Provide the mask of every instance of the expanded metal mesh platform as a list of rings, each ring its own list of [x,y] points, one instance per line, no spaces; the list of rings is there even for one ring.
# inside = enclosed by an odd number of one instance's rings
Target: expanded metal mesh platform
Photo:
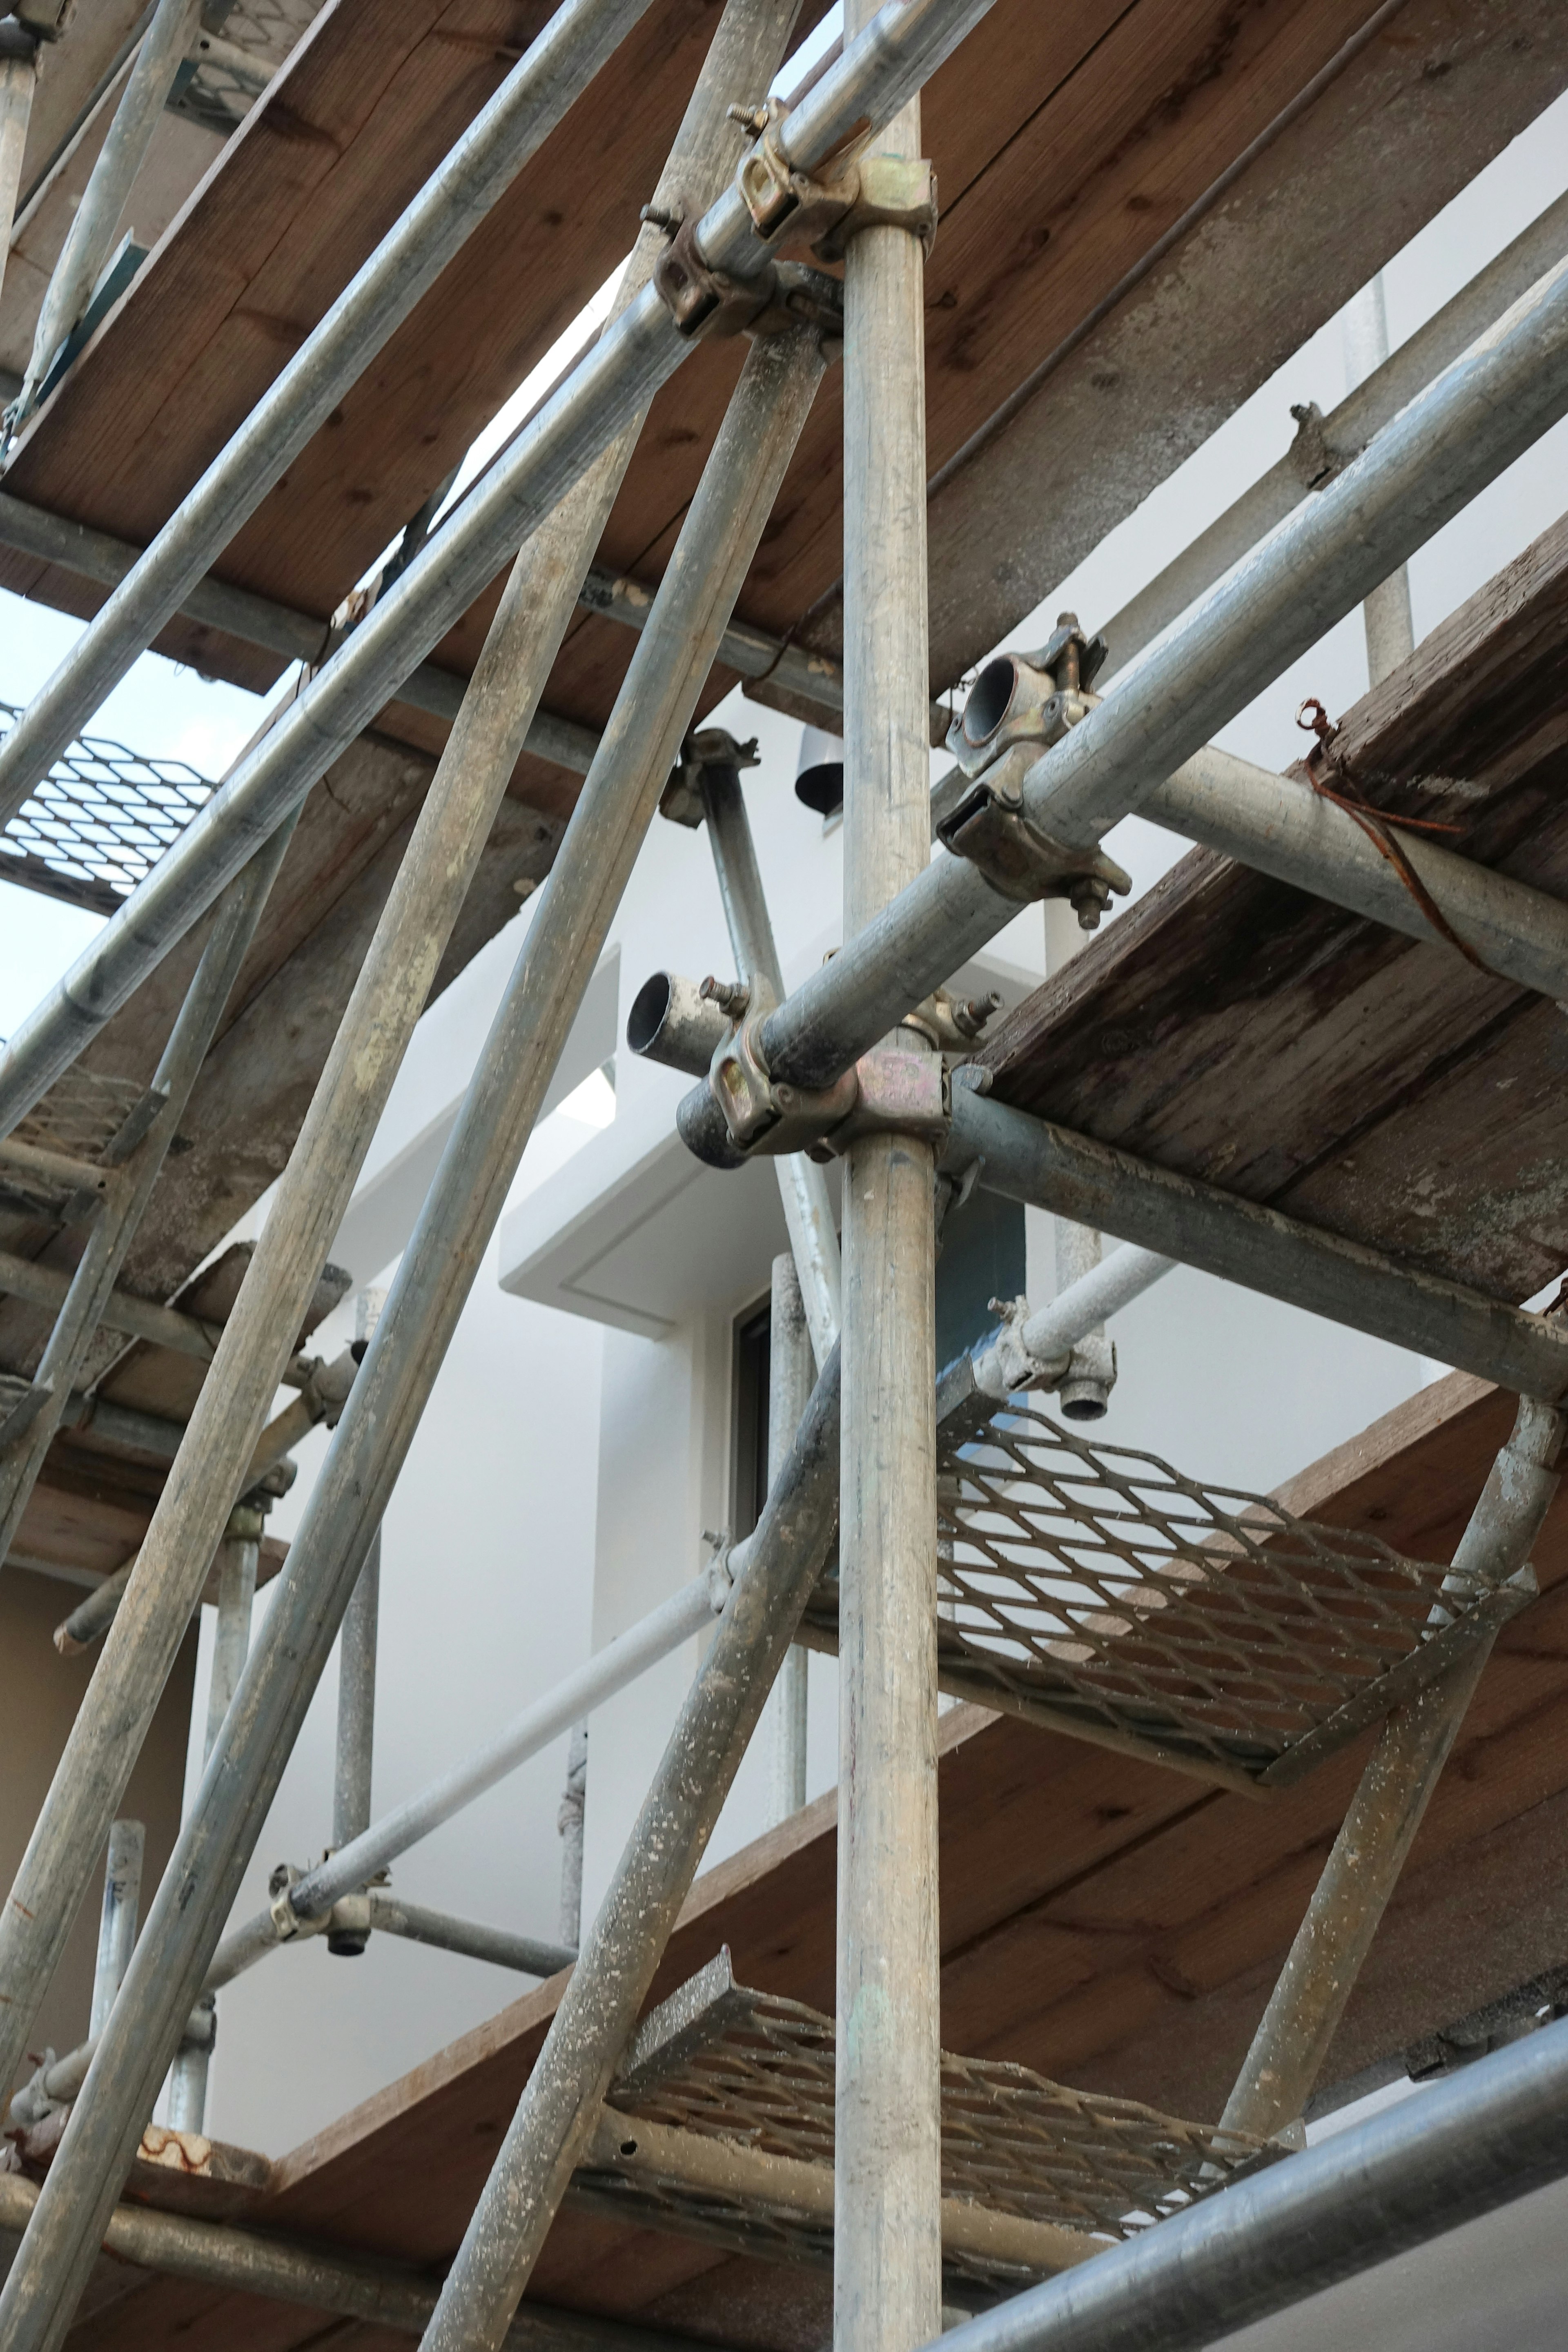
[[[1134,2235],[1279,2149],[1136,2104],[1071,2090],[1016,2064],[942,2053],[942,2193],[990,2212],[1071,2231],[1107,2242]],[[734,1985],[725,1952],[643,2023],[611,2087],[608,2103],[619,2114],[830,2169],[834,2158],[835,2021],[802,2003]],[[725,2196],[667,2176],[599,2170],[576,2175],[574,2192],[633,2218],[778,2259],[829,2260],[832,2225],[778,2204]],[[1016,2288],[1023,2277],[1017,2263],[947,2249],[947,2270],[992,2287]]]
[[[248,112],[259,95],[258,78],[270,78],[285,61],[324,5],[326,0],[230,0],[230,5],[205,8],[203,21],[218,30],[225,44],[253,60],[254,71],[237,71],[223,58],[210,53],[177,81],[171,101],[172,110],[191,115],[223,131],[232,130]]]
[[[16,1139],[86,1161],[99,1162],[145,1098],[147,1089],[132,1079],[93,1072],[75,1065],[64,1073],[15,1129]]]
[[[210,798],[215,787],[183,761],[144,759],[113,740],[94,735],[72,743],[0,834],[0,877],[95,913],[112,915]],[[15,706],[0,703],[0,738],[21,714]]]
[[[1399,1554],[1369,1534],[1299,1520],[1268,1497],[1193,1480],[1153,1455],[1118,1446],[1091,1446],[1067,1427],[1015,1403],[1004,1410],[967,1408],[939,1426],[939,1680],[946,1691],[1233,1785],[1272,1787],[1292,1782],[1441,1671],[1477,1639],[1536,1597],[1528,1568],[1499,1588]],[[815,1593],[799,1637],[810,1646],[837,1649],[837,1586],[829,1579]]]

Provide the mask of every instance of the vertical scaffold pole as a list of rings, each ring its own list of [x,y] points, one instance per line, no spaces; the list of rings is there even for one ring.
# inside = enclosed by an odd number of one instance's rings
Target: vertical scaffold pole
[[[701,770],[701,789],[707,828],[739,976],[758,1001],[765,991],[778,1003],[784,993],[783,976],[738,771],[714,764]],[[804,1152],[777,1157],[774,1164],[815,1363],[819,1370],[839,1337],[842,1279],[839,1246],[826,1178],[822,1169]]]
[[[178,1651],[228,1509],[243,1476],[514,768],[641,429],[637,415],[520,551],[304,1122],[140,1554],[136,1576],[110,1631],[0,1919],[0,2079],[16,2077],[35,2017]],[[653,200],[658,212],[711,202],[744,151],[748,134],[726,116],[730,104],[751,104],[777,71],[799,0],[729,0]],[[665,238],[651,221],[641,233],[616,294],[617,311],[637,299],[649,279]]]
[[[338,1630],[369,1535],[381,1520],[618,904],[826,366],[818,333],[795,329],[753,345],[495,1020],[305,1515],[213,1762],[162,1884],[116,2011],[94,2059],[0,2298],[0,2337],[9,2352],[57,2352],[164,2068],[170,2063]],[[443,2291],[460,2315],[453,2342],[500,2345],[511,2317],[515,2201],[504,2184],[489,2209],[492,2261],[479,2280],[460,2284],[461,2255]],[[574,2116],[573,2129],[590,2130],[593,2108]]]
[[[1493,1645],[1491,1634],[1386,1719],[1222,2117],[1222,2126],[1268,2137],[1300,2114],[1321,2069],[1345,2007]],[[1499,1583],[1524,1564],[1560,1482],[1553,1467],[1568,1424],[1563,1412],[1526,1398],[1520,1404],[1512,1436],[1500,1454],[1454,1557],[1455,1570]]]
[[[1408,564],[1402,564],[1368,595],[1363,606],[1369,686],[1375,687],[1412,654],[1415,643]],[[1342,317],[1347,397],[1383,365],[1390,356],[1384,278],[1380,271],[1346,308]]]
[[[936,1769],[936,1554],[933,1157],[929,1143],[891,1133],[853,1143],[845,1162],[835,2260],[835,2343],[839,2352],[907,2352],[941,2334],[941,2291]],[[922,247],[911,229],[877,224],[851,237],[846,261],[845,414],[845,937],[847,941],[926,868],[930,793]],[[919,102],[894,119],[880,142],[887,152],[920,156]],[[846,0],[847,39],[870,20],[874,0]]]
[[[569,1739],[567,1771],[556,1823],[562,1843],[559,1924],[561,1942],[574,1951],[581,1944],[586,1787],[589,1749],[589,1726],[585,1720],[574,1727]]]
[[[375,1680],[381,1559],[381,1531],[372,1537],[344,1618],[340,1641],[333,1819],[331,1842],[334,1852],[363,1833],[371,1824]]]
[[[247,1657],[265,1515],[248,1500],[233,1510],[217,1554],[218,1595],[204,1747],[204,1765],[218,1742]],[[195,2004],[195,2014],[205,2022],[205,2032],[188,2032],[171,2067],[167,2114],[175,2130],[200,2133],[205,2129],[210,2062],[216,2042],[216,1997],[206,1993]]]
[[[99,1941],[89,2015],[89,2039],[96,2038],[103,2029],[128,1965],[136,1937],[145,1842],[144,1824],[124,1818],[115,1821],[109,1837]]]
[[[769,1365],[768,1483],[770,1492],[779,1479],[815,1382],[812,1348],[795,1258],[787,1252],[774,1258],[772,1273]],[[808,1651],[793,1643],[779,1672],[770,1704],[772,1720],[770,1820],[775,1824],[790,1818],[805,1803],[808,1673]]]
[[[340,1633],[331,1849],[335,1853],[364,1832],[371,1824],[382,1545],[380,1528],[372,1535]],[[356,1299],[356,1351],[362,1358],[374,1332],[385,1295],[382,1290],[363,1290]],[[362,1956],[368,1939],[363,1930],[330,1930],[327,1949],[337,1958]]]

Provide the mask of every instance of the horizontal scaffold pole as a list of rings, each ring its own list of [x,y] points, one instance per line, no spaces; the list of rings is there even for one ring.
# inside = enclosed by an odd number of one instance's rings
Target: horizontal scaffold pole
[[[1210,746],[1187,761],[1143,800],[1142,814],[1185,838],[1419,940],[1440,942],[1458,953],[1392,863],[1351,813],[1292,777],[1279,775]],[[1525,882],[1487,867],[1394,822],[1388,828],[1428,898],[1448,927],[1497,975],[1559,1001],[1568,999],[1568,904]]]
[[[126,2203],[116,2206],[106,2225],[101,2244],[119,2261],[146,2271],[298,2306],[411,2336],[422,2334],[437,2302],[437,2284],[395,2264],[262,2231]],[[518,2315],[505,2339],[505,2352],[698,2352],[691,2338],[535,2304]],[[0,2177],[0,2229],[10,2234],[26,2229],[40,2193],[33,2182],[14,2175]]]
[[[330,624],[208,573],[184,597],[180,614],[289,661],[318,662],[326,647]],[[112,588],[127,576],[144,553],[140,547],[0,491],[0,544]],[[819,712],[830,727],[842,709],[842,667],[829,656],[795,646],[753,625],[735,619],[721,640],[720,660],[744,677],[762,679]],[[527,752],[585,775],[598,740],[595,730],[541,709],[531,722],[523,745]],[[591,567],[577,595],[580,608],[639,631],[646,623],[654,592],[628,578]],[[401,684],[396,699],[444,721],[455,719],[468,680],[430,662],[421,662]]]
[[[982,1187],[1111,1233],[1129,1242],[1530,1396],[1552,1403],[1568,1392],[1568,1331],[1556,1322],[1390,1258],[1371,1248],[988,1098],[961,1082],[954,1084],[952,1131],[943,1165],[955,1171],[979,1162]]]
[[[0,1132],[7,1134],[219,894],[228,880],[396,690],[400,684],[696,347],[651,285],[611,324],[504,455],[215,795],[43,1003],[15,1034],[0,1064]],[[792,110],[777,142],[792,170],[806,174],[841,157],[894,114],[985,14],[993,0],[892,0]],[[707,269],[742,279],[763,277],[772,254],[735,183],[696,223],[692,244]],[[66,738],[51,744],[51,760],[85,716],[73,702]]]

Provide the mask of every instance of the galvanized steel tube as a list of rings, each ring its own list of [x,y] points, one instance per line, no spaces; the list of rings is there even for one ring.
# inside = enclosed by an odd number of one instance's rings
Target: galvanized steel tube
[[[125,205],[200,19],[201,0],[160,0],[140,42],[133,64],[45,291],[28,361],[14,413],[16,424],[24,424],[56,357],[89,307],[97,283],[109,259]],[[22,792],[15,795],[0,784],[0,822],[8,821],[55,756],[53,752]]]
[[[47,999],[15,1033],[0,1063],[0,1133],[8,1133],[140,983],[448,628],[691,352],[651,286],[609,327],[465,501],[203,810]],[[889,0],[878,17],[791,113],[784,143],[792,163],[809,172],[892,111],[942,60],[994,0]],[[758,274],[769,257],[733,185],[701,217],[696,241],[710,266],[742,276]]]
[[[101,1320],[237,980],[294,831],[288,821],[261,849],[225,894],[155,1072],[151,1091],[163,1098],[142,1140],[108,1179],[108,1192],[70,1282],[33,1378],[50,1393],[0,1470],[0,1561],[6,1557],[58,1428],[82,1402],[73,1385]],[[116,1408],[88,1406],[94,1417],[112,1419]]]
[[[1030,1116],[954,1085],[952,1134],[944,1163],[958,1171],[982,1158],[983,1188],[1100,1226],[1142,1246],[1523,1393],[1553,1402],[1568,1392],[1568,1334],[1557,1323],[1396,1262],[1365,1246]]]
[[[0,747],[0,822],[10,817],[167,621],[375,354],[455,255],[649,5],[651,0],[564,0],[497,91],[331,306],[86,630]],[[47,299],[27,384],[40,373],[39,349],[58,341],[75,316],[53,322],[54,287],[63,282],[120,128],[144,80],[165,19],[196,22],[197,0],[162,0]],[[186,37],[177,26],[156,108],[185,52]],[[122,187],[113,201],[116,220],[125,197]]]
[[[99,1940],[89,2014],[89,2035],[91,2040],[101,2032],[123,1977],[135,1941],[145,1840],[144,1824],[123,1817],[113,1823],[109,1839]]]
[[[0,2296],[0,2331],[10,2352],[39,2352],[58,2343],[114,2195],[240,1882],[339,1625],[369,1533],[381,1519],[693,709],[716,644],[760,538],[825,364],[816,336],[802,329],[753,347],[667,571],[654,619],[639,642],[587,785],[578,803],[416,1230],[403,1259],[234,1704],[221,1754],[214,1756],[154,1904],[123,1991],[71,2116],[34,2221]],[[244,1293],[224,1335],[227,1349],[243,1319]],[[276,1205],[250,1273],[280,1218]]]
[[[1338,467],[1358,457],[1373,435],[1501,317],[1508,309],[1568,252],[1568,194],[1551,205],[1316,425],[1322,444]],[[1198,596],[1207,590],[1310,494],[1310,454],[1298,444],[1102,626],[1110,651],[1099,677],[1101,688]]]
[[[1450,1669],[1390,1714],[1381,1731],[1224,2112],[1220,2126],[1268,2138],[1301,2114],[1317,2081],[1363,1965],[1496,1640],[1485,1633]],[[1525,1398],[1467,1526],[1452,1563],[1457,1577],[1499,1586],[1525,1564],[1561,1482],[1554,1467],[1568,1424],[1559,1411]]]
[[[709,837],[740,978],[750,987],[766,987],[775,1003],[784,996],[783,977],[738,771],[715,765],[702,770],[701,787]],[[824,1170],[803,1152],[778,1157],[775,1171],[815,1361],[819,1369],[839,1337],[842,1280],[838,1236]]]
[[[251,1437],[272,1397],[472,877],[635,442],[639,409],[518,559],[356,983],[297,1142],[139,1559],[138,1573],[72,1730],[0,1924],[0,2071],[16,2070],[40,1994],[58,1957],[81,1887],[136,1758],[197,1596],[227,1507],[240,1486]],[[655,198],[719,185],[743,144],[724,109],[775,70],[795,10],[789,0],[733,1],[722,18]],[[633,317],[659,241],[651,227],[640,239],[622,290]],[[100,1623],[112,1601],[107,1591],[79,1611]],[[551,936],[542,897],[530,935]],[[394,599],[419,576],[418,563],[399,580]]]
[[[940,2329],[942,2299],[938,1895],[934,1265],[934,1159],[930,1142],[899,1132],[869,1135],[849,1145],[843,1171],[843,1364],[834,2263],[834,2340],[858,2352],[910,2352]],[[845,669],[844,935],[847,943],[925,868],[930,837],[923,252],[918,234],[902,226],[866,226],[847,245],[845,278]],[[886,147],[911,160],[921,156],[920,107],[913,103],[887,130]],[[847,33],[865,21],[868,0],[846,0]],[[911,1031],[900,1050],[931,1051]]]
[[[1038,761],[1025,782],[1025,804],[1033,822],[1064,843],[1089,844],[1141,803],[1179,764],[1200,751],[1254,694],[1368,594],[1568,410],[1568,262],[1559,263],[1433,384],[1384,427],[1364,453],[1303,505],[1118,679],[1097,709]]]
[[[577,2163],[588,2148],[618,2058],[643,2005],[674,1924],[829,1545],[837,1501],[838,1454],[838,1360],[836,1353],[820,1375],[781,1480],[771,1492],[744,1570],[734,1587],[595,1920],[590,1930],[450,2273],[426,2341],[426,2352],[496,2352]]]
[[[1048,1304],[1028,1316],[1014,1335],[1011,1349],[997,1339],[987,1339],[973,1351],[975,1385],[986,1393],[1001,1396],[1009,1392],[1015,1350],[1042,1363],[1070,1357],[1072,1349],[1165,1276],[1176,1263],[1172,1257],[1125,1243],[1100,1258],[1075,1280],[1066,1285]]]
[[[499,1737],[355,1836],[300,1879],[290,1892],[293,1907],[303,1917],[321,1917],[337,1902],[465,1809],[589,1713],[710,1625],[714,1606],[704,1579],[685,1585],[603,1648],[517,1717]]]
[[[813,1387],[813,1352],[795,1256],[787,1251],[775,1257],[772,1270],[768,1371],[767,1483],[770,1493],[781,1477]],[[796,1643],[790,1647],[778,1672],[771,1697],[770,1819],[775,1824],[791,1818],[805,1803],[808,1709],[808,1652]]]
[[[359,2322],[376,2329],[418,2336],[435,2306],[437,2285],[405,2268],[323,2246],[193,2217],[126,2204],[116,2206],[106,2223],[102,2242],[107,2252],[139,2269]],[[541,2305],[531,2305],[518,2315],[505,2340],[505,2352],[698,2352],[692,2339]],[[16,2175],[0,2175],[0,2231],[19,2232],[26,2227],[40,2194],[35,2184]]]
[[[1410,937],[1451,947],[1393,866],[1350,814],[1289,777],[1280,776],[1213,747],[1205,747],[1144,799],[1140,813],[1157,824]],[[1391,827],[1415,874],[1444,918],[1493,972],[1560,1002],[1568,1000],[1568,903],[1518,879],[1477,863],[1394,823]]]
[[[367,1548],[343,1621],[339,1643],[339,1676],[331,1843],[339,1851],[364,1833],[371,1824],[382,1534],[378,1528]]]
[[[1568,263],[1558,263],[1490,331],[1379,432],[1363,454],[1291,516],[1117,679],[1100,705],[1032,769],[1025,791],[1028,816],[1047,834],[1084,846],[1147,799],[1288,666],[1568,410]],[[1001,929],[1017,911],[971,864],[943,853],[763,1024],[759,1043],[772,1076],[805,1088],[826,1086]],[[682,1107],[681,1131],[700,1155],[728,1164],[722,1117],[696,1094]]]
[[[367,1898],[370,1929],[543,1979],[575,1964],[576,1949],[548,1943],[408,1903],[395,1895],[374,1889]]]
[[[0,291],[3,287],[24,160],[32,103],[37,85],[37,37],[14,18],[0,23]]]
[[[1552,2024],[1364,2123],[1242,2181],[1047,2284],[1018,2295],[941,2337],[942,2352],[1193,2352],[1568,2175],[1568,2021]]]

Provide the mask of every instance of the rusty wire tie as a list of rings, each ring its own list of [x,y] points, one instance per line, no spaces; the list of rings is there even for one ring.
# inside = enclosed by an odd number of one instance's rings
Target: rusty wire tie
[[[1307,780],[1316,793],[1351,816],[1390,864],[1434,929],[1458,950],[1476,969],[1489,977],[1500,977],[1447,920],[1413,866],[1390,820],[1362,795],[1342,756],[1331,749],[1339,730],[1318,698],[1309,698],[1299,707],[1296,726],[1316,737],[1315,745],[1305,764]],[[1402,816],[1397,822],[1402,828],[1429,835],[1456,835],[1462,829],[1453,823]],[[1325,780],[1319,765],[1331,769],[1339,782],[1338,790]]]

